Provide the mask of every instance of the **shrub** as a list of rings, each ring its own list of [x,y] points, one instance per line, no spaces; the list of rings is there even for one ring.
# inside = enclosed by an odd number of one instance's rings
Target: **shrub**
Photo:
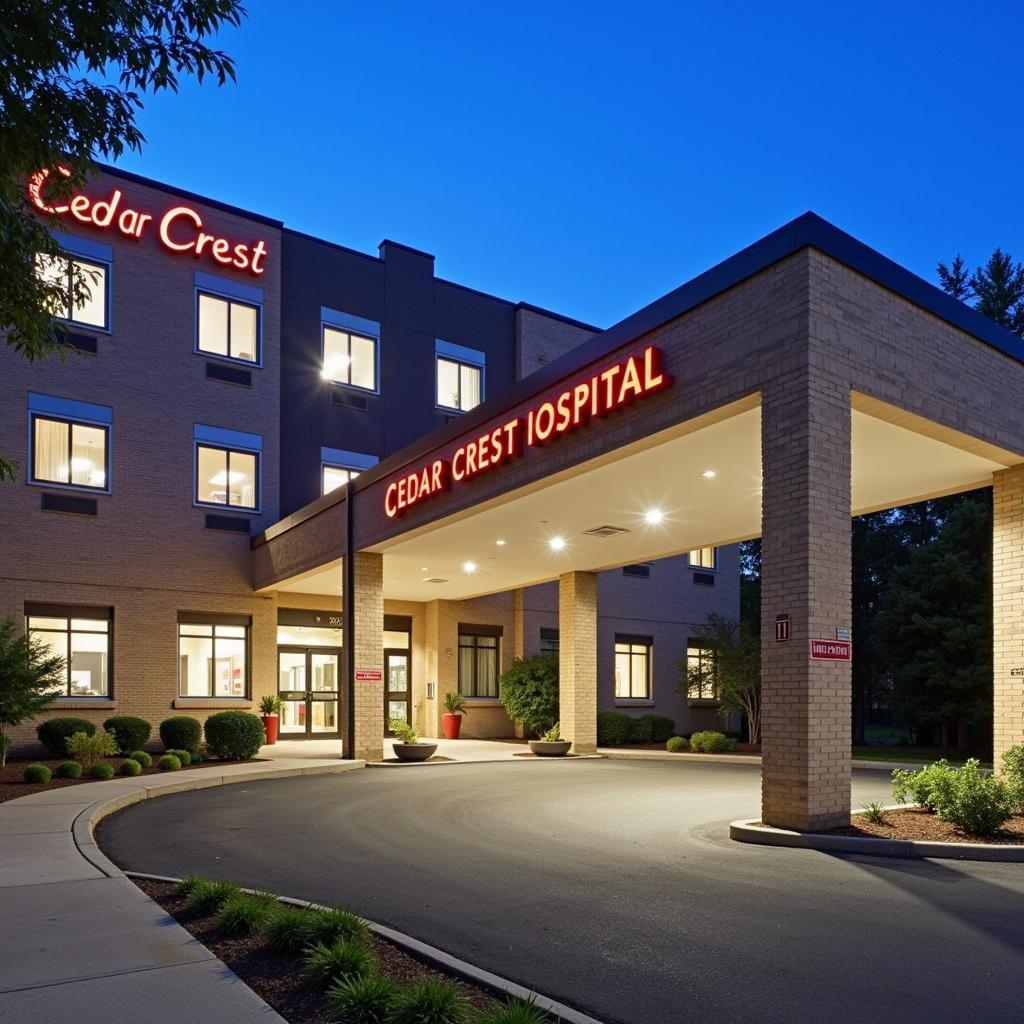
[[[90,772],[91,776],[98,780],[106,781],[112,779],[114,775],[114,767],[109,761],[101,761],[96,763],[91,767]]]
[[[238,760],[255,756],[265,739],[264,728],[258,716],[242,711],[226,711],[212,715],[206,720],[205,729],[207,747],[210,754],[223,759]]]
[[[189,716],[174,716],[161,722],[159,729],[159,735],[166,749],[183,749],[193,753],[199,748],[202,736],[202,725],[198,720]]]
[[[326,996],[327,1007],[331,1019],[352,1024],[390,1024],[398,989],[388,978],[377,975],[357,977],[334,983],[329,989]]]
[[[203,879],[196,879],[187,894],[187,902],[190,909],[200,914],[206,914],[215,913],[227,899],[240,895],[240,890],[236,883]]]
[[[166,753],[177,757],[182,767],[189,765],[192,761],[192,755],[188,750],[174,748],[166,751]]]
[[[130,759],[137,762],[143,769],[149,769],[152,765],[152,758],[150,754],[143,750],[136,750],[129,755]]]
[[[264,893],[246,894],[241,893],[229,897],[222,902],[216,913],[216,922],[218,927],[228,935],[248,935],[261,931],[272,917],[278,905],[276,895]]]
[[[326,988],[334,983],[362,976],[369,976],[376,971],[377,963],[376,959],[363,943],[357,940],[341,940],[329,945],[319,942],[309,948],[304,959],[306,969],[313,982],[321,987]]]
[[[886,812],[883,804],[879,801],[873,801],[864,804],[861,812],[864,818],[869,822],[875,824],[886,824]]]
[[[1014,813],[1024,815],[1024,744],[1019,744],[1009,748],[1003,755],[1003,770],[1008,791],[1011,807]]]
[[[320,942],[328,944],[342,940],[364,941],[369,935],[368,927],[362,918],[350,911],[339,908],[333,908],[323,911],[309,911],[310,921],[308,926],[311,943]]]
[[[105,730],[95,734],[88,734],[84,732],[76,732],[66,740],[67,752],[73,760],[78,761],[86,772],[90,772],[95,765],[105,757],[114,756],[117,752],[117,745],[113,736]]]
[[[197,885],[205,881],[202,877],[195,874],[190,873],[183,878],[175,887],[173,894],[180,897],[189,897]]]
[[[75,732],[82,732],[91,737],[95,732],[97,727],[91,722],[81,718],[72,717],[52,718],[40,724],[36,731],[38,739],[49,752],[56,757],[65,757],[68,753],[66,742]]]
[[[551,727],[559,718],[559,670],[558,657],[551,655],[542,655],[525,659],[518,659],[501,675],[499,690],[501,701],[511,720],[522,723],[528,732],[539,735]]]
[[[949,771],[945,784],[938,790],[936,811],[938,816],[955,824],[963,831],[971,835],[988,836],[996,832],[1010,816],[1010,795],[1007,787],[1003,782],[980,772],[978,759],[969,759],[962,768]]]
[[[57,767],[56,772],[57,778],[76,779],[81,778],[82,772],[82,767],[77,761],[68,760],[60,763]]]
[[[597,742],[599,746],[620,746],[630,741],[633,727],[633,719],[621,713],[610,711],[598,711],[597,716]]]
[[[895,799],[901,803],[912,802],[923,806],[932,811],[936,811],[948,789],[953,771],[946,760],[942,759],[929,765],[918,771],[905,771],[895,770],[892,774],[892,789]]]
[[[729,740],[723,733],[715,731],[700,731],[692,734],[690,738],[690,745],[693,752],[710,753],[723,753],[729,748]]]
[[[686,738],[679,736],[674,736],[669,738],[666,744],[666,750],[671,753],[688,751],[690,747],[690,743]]]
[[[467,1024],[472,1019],[470,1008],[457,986],[450,982],[439,982],[427,979],[399,994],[392,1015],[392,1024]]]
[[[532,998],[529,1002],[510,998],[505,1005],[491,1008],[479,1015],[477,1024],[550,1024],[551,1018],[537,1007]]]
[[[294,907],[280,907],[269,920],[266,927],[266,944],[274,953],[296,955],[311,944],[309,919],[317,912]]]
[[[176,771],[180,769],[181,763],[177,757],[171,754],[164,754],[159,759],[157,764],[160,771]]]
[[[23,774],[24,781],[29,783],[46,784],[50,782],[52,777],[52,772],[48,767],[42,764],[35,763],[29,765],[24,769]]]
[[[726,751],[732,753],[737,751],[739,742],[735,737],[728,737],[726,743]]]
[[[675,732],[675,722],[671,719],[665,716],[655,714],[643,715],[640,721],[645,721],[649,723],[650,727],[650,741],[656,743],[664,743],[674,736]]]
[[[151,724],[142,718],[130,716],[114,716],[105,720],[103,724],[104,729],[113,735],[117,744],[119,753],[126,754],[133,750],[144,747],[150,737],[152,730]]]
[[[122,775],[133,777],[141,775],[143,770],[141,765],[133,759],[129,758],[122,762],[120,769]]]
[[[630,718],[630,732],[628,742],[635,743],[647,743],[651,742],[652,736],[652,727],[650,722],[646,716],[639,718]]]

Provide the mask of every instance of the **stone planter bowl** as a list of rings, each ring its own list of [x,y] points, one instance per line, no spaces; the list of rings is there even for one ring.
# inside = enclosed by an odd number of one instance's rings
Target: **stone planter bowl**
[[[427,743],[407,744],[395,742],[393,746],[395,755],[399,760],[413,762],[426,761],[436,753],[437,743]]]
[[[542,757],[559,757],[567,755],[571,746],[571,741],[565,740],[550,741],[548,740],[530,740],[529,745],[532,752],[536,755]]]

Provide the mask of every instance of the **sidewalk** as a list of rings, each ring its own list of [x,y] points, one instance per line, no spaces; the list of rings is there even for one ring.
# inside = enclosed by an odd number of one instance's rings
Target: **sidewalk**
[[[761,756],[752,754],[727,754],[670,753],[665,750],[660,750],[621,748],[605,748],[597,747],[597,755],[610,759],[667,761],[677,763],[721,763],[754,765],[759,767],[762,762]],[[925,766],[919,763],[892,761],[881,761],[852,759],[851,768],[890,772],[894,769],[917,770]]]
[[[5,953],[0,963],[0,1023],[5,1024],[49,1024],[66,1019],[85,1024],[130,1021],[134,1024],[166,1024],[167,1020],[243,1024],[283,1024],[283,1019],[184,929],[136,887],[99,851],[91,829],[105,814],[151,796],[258,779],[341,772],[363,767],[363,763],[329,756],[301,757],[289,751],[281,758],[263,748],[265,762],[196,769],[180,774],[126,778],[49,790],[0,804],[0,916],[5,922]]]

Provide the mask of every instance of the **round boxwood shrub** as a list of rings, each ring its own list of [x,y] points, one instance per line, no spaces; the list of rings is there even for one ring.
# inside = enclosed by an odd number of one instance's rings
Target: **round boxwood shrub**
[[[198,720],[189,716],[174,716],[161,722],[159,730],[160,737],[166,749],[182,749],[194,753],[199,747],[202,736],[202,725]]]
[[[129,758],[123,762],[120,769],[122,774],[126,776],[133,777],[141,775],[143,769],[141,765],[133,759]]]
[[[656,743],[665,743],[675,735],[675,721],[665,716],[654,714],[643,715],[641,720],[650,724],[650,741]]]
[[[142,769],[148,769],[152,764],[152,756],[143,750],[135,750],[129,755],[130,759],[138,763]]]
[[[671,753],[688,751],[690,747],[690,743],[686,738],[679,736],[671,736],[666,743],[666,750]]]
[[[61,763],[57,766],[56,772],[57,778],[78,779],[82,776],[82,765],[76,761],[69,760]]]
[[[31,783],[46,784],[50,782],[52,777],[52,772],[48,767],[42,764],[35,763],[27,766],[23,772],[23,777],[26,782]]]
[[[694,752],[705,753],[723,753],[728,749],[729,741],[723,733],[715,731],[701,731],[693,733],[690,739],[691,748]]]
[[[500,700],[512,721],[522,722],[528,732],[541,735],[553,726],[558,719],[559,703],[559,666],[557,657],[550,655],[542,655],[525,659],[517,659],[500,677]]]
[[[101,780],[108,780],[114,777],[114,767],[109,761],[102,761],[95,764],[91,770],[91,776],[96,779]]]
[[[633,734],[633,719],[619,712],[607,711],[598,711],[597,716],[597,742],[599,746],[620,746],[628,742]]]
[[[56,757],[62,757],[67,755],[66,741],[76,732],[83,732],[90,736],[95,735],[96,727],[92,722],[78,717],[61,717],[51,719],[40,724],[36,730],[38,739],[48,751]]]
[[[142,718],[130,716],[112,716],[103,722],[104,729],[113,735],[118,746],[118,753],[127,754],[131,751],[142,748],[149,740],[152,730],[151,724]]]
[[[159,759],[157,763],[158,767],[161,771],[176,771],[180,769],[181,763],[179,759],[172,754],[164,754]]]
[[[206,720],[205,727],[207,750],[213,756],[229,760],[238,760],[252,757],[257,753],[265,738],[264,728],[258,716],[242,711],[226,711],[212,715]]]
[[[178,758],[182,767],[189,765],[192,761],[192,756],[189,751],[176,748],[167,750],[166,753],[170,754]]]

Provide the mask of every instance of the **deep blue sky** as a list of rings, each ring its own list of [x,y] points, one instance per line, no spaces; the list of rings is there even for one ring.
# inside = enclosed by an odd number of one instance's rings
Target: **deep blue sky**
[[[1016,3],[877,2],[861,3],[563,3],[526,0],[506,5],[250,0],[248,21],[219,40],[239,64],[237,86],[185,86],[180,94],[148,98],[140,122],[148,140],[142,154],[121,160],[126,168],[283,219],[291,226],[371,253],[385,236],[433,252],[438,275],[514,300],[523,299],[605,327],[809,208],[931,280],[936,262],[960,251],[973,265],[999,244],[1024,258],[1024,135],[1020,130],[1021,42],[1024,17]]]

